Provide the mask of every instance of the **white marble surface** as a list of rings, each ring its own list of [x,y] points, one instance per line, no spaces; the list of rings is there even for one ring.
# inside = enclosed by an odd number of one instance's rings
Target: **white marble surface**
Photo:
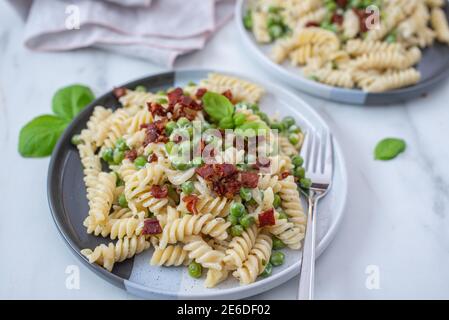
[[[449,165],[449,147],[447,141],[449,134],[449,81],[426,97],[408,103],[388,106],[368,107],[345,106],[317,99],[298,93],[324,117],[341,140],[348,163],[349,175],[349,196],[345,217],[334,241],[317,261],[316,297],[322,299],[449,298]],[[129,299],[134,297],[100,279],[77,261],[61,239],[51,218],[47,202],[46,181],[49,159],[22,159],[17,152],[18,134],[21,126],[36,115],[50,112],[51,96],[58,87],[77,82],[88,84],[99,94],[118,84],[163,70],[143,61],[134,60],[99,51],[88,50],[66,53],[36,53],[26,50],[22,45],[23,24],[5,4],[0,2],[0,132],[1,168],[0,175],[2,200],[0,230],[0,298]],[[192,54],[179,60],[175,67],[216,67],[249,74],[260,78],[267,77],[241,49],[240,43],[234,38],[235,28],[232,22],[215,36],[204,51]],[[373,160],[373,148],[378,140],[387,136],[403,137],[409,143],[406,152],[394,161],[378,162]],[[294,299],[298,278],[255,298],[264,299]],[[67,290],[65,269],[69,265],[80,265],[80,290]],[[378,266],[380,274],[380,288],[376,290],[366,288],[366,268],[370,265]]]

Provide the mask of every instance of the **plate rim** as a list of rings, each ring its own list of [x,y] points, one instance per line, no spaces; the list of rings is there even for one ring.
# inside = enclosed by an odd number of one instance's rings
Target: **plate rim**
[[[391,103],[409,100],[421,95],[431,89],[439,85],[440,82],[449,76],[449,59],[447,63],[447,68],[442,68],[438,73],[431,77],[414,85],[402,88],[379,93],[366,92],[360,89],[350,89],[337,87],[313,81],[306,78],[300,74],[295,74],[287,69],[271,60],[248,35],[248,32],[243,25],[242,19],[243,15],[243,7],[248,0],[237,0],[234,12],[234,16],[239,36],[246,47],[257,59],[267,72],[275,76],[281,81],[293,88],[319,98],[342,103],[347,103],[355,105],[365,105],[381,103]],[[297,83],[295,86],[289,83]],[[449,10],[449,6],[445,9]]]
[[[76,257],[91,270],[107,281],[129,292],[130,287],[142,292],[131,292],[137,295],[146,297],[150,294],[165,298],[170,297],[185,299],[197,299],[242,298],[255,295],[273,288],[287,281],[299,273],[300,260],[273,276],[249,285],[232,287],[208,293],[200,292],[193,292],[188,294],[181,292],[168,292],[146,286],[118,276],[95,264],[90,264],[80,252],[75,243],[63,230],[62,222],[58,217],[56,202],[55,184],[59,185],[60,180],[65,164],[57,163],[62,154],[64,144],[68,137],[69,133],[79,122],[82,117],[92,112],[98,101],[110,96],[113,90],[110,90],[98,97],[87,106],[71,122],[59,139],[52,154],[47,173],[47,197],[51,214],[59,233]],[[176,74],[187,73],[206,73],[216,72],[251,80],[283,95],[285,94],[300,102],[324,128],[330,130],[327,122],[315,111],[313,107],[292,91],[270,81],[256,80],[244,74],[216,69],[202,68],[183,68],[178,70],[158,72],[151,73],[147,76],[126,82],[118,87],[130,87],[153,78],[172,75],[176,81]],[[336,212],[335,220],[321,240],[317,247],[317,258],[323,253],[335,236],[343,218],[347,202],[348,184],[347,166],[344,155],[337,136],[333,133],[334,138],[335,154],[338,159],[340,169],[342,173],[341,211]],[[58,165],[62,169],[57,171]]]

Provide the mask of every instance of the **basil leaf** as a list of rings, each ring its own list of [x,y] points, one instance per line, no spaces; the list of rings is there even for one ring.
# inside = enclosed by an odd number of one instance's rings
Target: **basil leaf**
[[[63,118],[71,120],[86,106],[94,100],[94,95],[90,88],[82,85],[77,84],[65,87],[57,91],[53,97],[52,104],[52,109],[55,114]]]
[[[262,130],[269,130],[269,128],[265,122],[261,121],[255,121],[251,122],[246,122],[236,128],[244,130],[251,129],[255,131]]]
[[[224,118],[232,117],[234,111],[234,107],[232,103],[224,96],[220,94],[212,92],[207,92],[203,95],[202,99],[205,112],[216,122],[218,122]]]
[[[19,136],[19,153],[24,157],[44,157],[50,155],[61,134],[71,121],[60,117],[52,115],[43,115],[35,118],[25,125],[21,130]]]
[[[377,145],[375,149],[374,154],[376,160],[390,160],[394,158],[406,149],[406,144],[404,140],[395,138],[388,138],[381,140]]]

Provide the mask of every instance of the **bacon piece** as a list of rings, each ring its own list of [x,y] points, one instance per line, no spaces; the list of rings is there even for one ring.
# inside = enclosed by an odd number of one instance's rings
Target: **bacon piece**
[[[158,156],[154,153],[152,153],[152,154],[148,156],[148,162],[150,163],[157,162],[158,160]]]
[[[335,24],[342,25],[344,20],[344,17],[342,15],[335,13],[332,15],[331,22]]]
[[[167,110],[160,104],[153,102],[148,102],[147,104],[149,112],[151,112],[151,113],[153,116],[158,115],[162,117],[165,117],[167,114]]]
[[[202,166],[195,169],[195,172],[204,179],[208,181],[211,181],[213,178],[215,174],[215,171],[212,164],[206,164]]]
[[[125,152],[125,158],[131,160],[129,161],[134,161],[137,157],[137,151],[134,149],[130,150],[129,150]]]
[[[143,142],[144,147],[148,145],[149,143],[158,142],[167,142],[168,138],[165,134],[165,124],[166,122],[162,120],[158,120],[154,122],[146,125],[145,124],[146,129],[144,143]]]
[[[225,91],[221,94],[224,96],[229,100],[232,101],[233,97],[232,91],[229,89]]]
[[[285,171],[281,173],[280,176],[281,180],[283,180],[287,178],[290,174],[288,171]]]
[[[259,227],[270,226],[276,225],[275,224],[274,209],[272,208],[268,210],[260,213],[259,214],[258,216],[259,220]]]
[[[179,100],[183,95],[183,91],[181,87],[180,89],[179,87],[167,93],[167,97],[170,105],[174,106]]]
[[[310,21],[306,23],[305,27],[318,27],[321,25],[317,22],[313,21]]]
[[[195,95],[198,99],[202,99],[202,98],[207,91],[207,89],[205,88],[198,88],[195,94]]]
[[[259,175],[257,173],[251,172],[241,172],[240,174],[241,182],[243,186],[243,187],[252,188],[256,188],[258,184],[259,179]]]
[[[345,8],[347,6],[348,0],[337,0],[335,1],[337,5],[337,6],[341,8]]]
[[[360,33],[361,32],[367,32],[368,30],[367,24],[366,21],[370,14],[368,13],[363,9],[361,9],[353,8],[353,10],[357,15],[359,18]]]
[[[157,199],[159,199],[166,198],[168,194],[168,190],[167,186],[164,185],[163,187],[157,185],[153,185],[151,188],[150,192],[153,197]]]
[[[142,234],[145,235],[153,235],[162,233],[162,229],[160,224],[158,220],[156,218],[152,218],[150,219],[145,219],[144,222],[144,226],[142,230]]]
[[[199,198],[195,195],[187,195],[189,196],[185,196],[182,200],[186,203],[186,207],[188,211],[194,214],[198,214],[197,208],[196,205],[199,200]]]

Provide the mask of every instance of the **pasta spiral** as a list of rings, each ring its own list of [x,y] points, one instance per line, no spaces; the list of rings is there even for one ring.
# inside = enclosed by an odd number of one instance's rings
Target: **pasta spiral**
[[[226,255],[223,259],[227,269],[232,270],[242,266],[254,244],[258,233],[257,227],[254,224],[253,226],[244,231],[241,236],[235,237],[232,240],[229,245],[229,247],[226,251]]]
[[[188,256],[188,252],[184,249],[182,245],[171,245],[164,248],[156,247],[151,259],[150,262],[151,265],[160,266],[179,266],[185,264],[189,264],[190,260]]]
[[[220,251],[215,250],[206,243],[201,237],[197,236],[190,236],[185,239],[184,251],[185,250],[189,252],[189,258],[193,259],[204,267],[207,268],[219,270],[223,268],[221,263],[224,257],[224,253]]]

